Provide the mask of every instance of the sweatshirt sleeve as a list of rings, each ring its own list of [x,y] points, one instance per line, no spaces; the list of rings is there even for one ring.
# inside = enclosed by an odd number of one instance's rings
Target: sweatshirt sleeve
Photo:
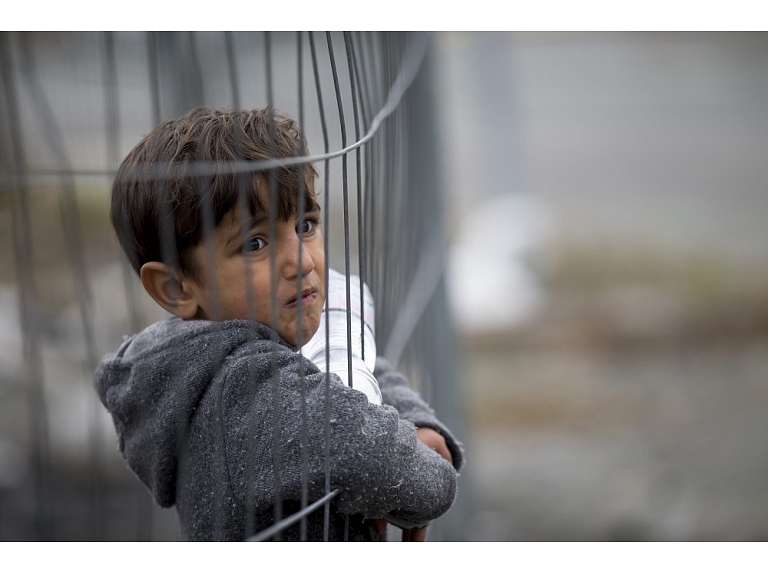
[[[378,381],[382,395],[383,402],[394,407],[397,411],[400,417],[412,422],[416,427],[430,427],[442,435],[445,439],[452,456],[455,469],[460,470],[464,463],[463,444],[458,441],[444,424],[438,420],[433,410],[416,391],[411,388],[407,379],[403,374],[394,370],[386,359],[378,356],[374,373]]]
[[[399,417],[395,407],[371,405],[364,394],[346,386],[332,373],[326,385],[326,374],[320,373],[315,365],[291,352],[275,346],[269,352],[246,356],[234,363],[226,379],[223,394],[228,418],[227,460],[235,490],[267,505],[271,505],[276,485],[280,486],[280,498],[300,500],[302,483],[306,482],[310,502],[325,494],[326,463],[330,473],[330,487],[341,491],[336,501],[339,512],[361,514],[367,517],[395,516],[411,524],[423,525],[445,513],[452,506],[456,493],[456,471],[446,460],[417,440],[415,426]]]

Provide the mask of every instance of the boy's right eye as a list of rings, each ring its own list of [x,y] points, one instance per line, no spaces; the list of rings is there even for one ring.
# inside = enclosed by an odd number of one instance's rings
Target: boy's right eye
[[[246,240],[246,241],[243,245],[243,252],[251,253],[256,252],[266,247],[266,243],[264,239],[260,237],[253,237]]]

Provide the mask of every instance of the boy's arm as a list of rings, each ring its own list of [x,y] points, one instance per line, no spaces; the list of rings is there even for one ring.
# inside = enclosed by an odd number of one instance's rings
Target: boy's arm
[[[386,359],[378,356],[374,373],[379,384],[384,404],[393,406],[398,412],[399,416],[413,423],[418,429],[417,433],[420,440],[452,463],[456,470],[460,470],[464,462],[463,451],[463,446],[453,435],[448,428],[437,419],[433,410],[421,397],[417,392],[410,388],[408,381],[403,374],[394,370]]]
[[[332,373],[326,402],[325,373],[320,373],[315,365],[291,352],[274,348],[247,356],[233,366],[224,385],[225,403],[233,415],[227,450],[235,457],[228,457],[232,482],[243,487],[242,492],[267,493],[272,489],[271,471],[273,459],[271,422],[280,421],[281,494],[284,499],[301,499],[301,476],[307,478],[310,499],[323,496],[325,483],[325,437],[327,420],[330,437],[330,461],[331,489],[340,488],[342,492],[337,500],[337,508],[344,513],[359,513],[369,517],[380,517],[390,514],[415,525],[424,525],[446,512],[452,505],[456,492],[456,471],[446,460],[418,440],[413,424],[401,418],[393,407],[370,405],[365,395],[346,386]],[[248,447],[254,440],[254,425],[259,440],[255,460],[260,462],[255,474],[244,467]],[[256,390],[250,390],[247,381],[256,381]],[[302,382],[300,365],[305,374]],[[278,405],[278,418],[273,410]],[[256,484],[249,484],[249,476]]]

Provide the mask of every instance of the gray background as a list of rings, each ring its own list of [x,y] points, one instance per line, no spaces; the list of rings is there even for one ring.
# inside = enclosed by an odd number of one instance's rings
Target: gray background
[[[440,33],[433,35],[434,101],[449,253],[447,277],[461,344],[461,388],[467,461],[453,518],[459,529],[432,533],[467,540],[765,540],[768,536],[768,242],[768,35],[761,33]],[[56,501],[61,521],[69,521],[67,539],[90,538],[77,490],[88,485],[89,423],[97,409],[111,516],[134,520],[150,503],[142,490],[126,492],[135,483],[116,452],[110,420],[94,404],[54,183],[42,179],[32,192],[34,260],[52,458],[73,495]],[[28,484],[29,411],[25,396],[10,206],[3,195],[0,210],[0,505],[15,524],[3,523],[0,539],[18,539],[33,508],[29,499],[17,496]],[[97,169],[107,166],[98,36],[69,37],[36,35],[39,73],[76,166]],[[99,353],[113,349],[127,331],[128,315],[117,248],[105,218],[108,178],[82,177],[77,183]],[[135,68],[121,66],[121,156],[151,128],[143,35],[120,34],[118,48],[133,55]],[[22,115],[34,167],[51,165],[50,148],[28,101],[22,98]],[[262,105],[261,69],[257,58],[240,62],[246,104]],[[217,34],[202,34],[199,48],[205,74],[225,76]],[[175,538],[174,515],[154,510],[147,530],[156,539]],[[280,83],[276,103],[293,114],[295,88],[288,74]],[[114,539],[136,538],[135,528],[110,521],[101,536]],[[227,82],[213,82],[212,104],[229,105]],[[143,323],[161,317],[153,303],[140,294]],[[321,150],[322,140],[310,114],[307,130],[313,152]],[[276,56],[291,61],[289,43],[278,34]],[[240,47],[259,53],[258,40],[242,34]]]

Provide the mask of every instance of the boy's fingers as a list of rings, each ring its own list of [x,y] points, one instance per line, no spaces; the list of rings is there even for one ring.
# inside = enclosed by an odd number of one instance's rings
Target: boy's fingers
[[[370,518],[369,520],[374,530],[377,534],[381,535],[385,533],[387,528],[387,521],[381,518],[377,519]]]
[[[452,456],[446,444],[444,442],[443,444],[439,446],[434,448],[441,456],[451,463],[452,463]]]
[[[426,539],[427,527],[420,528],[410,529],[403,530],[402,541],[405,542],[424,542]]]
[[[450,463],[453,463],[451,454],[444,437],[439,433],[433,429],[428,427],[419,427],[417,430],[417,436],[420,441],[434,450]]]

